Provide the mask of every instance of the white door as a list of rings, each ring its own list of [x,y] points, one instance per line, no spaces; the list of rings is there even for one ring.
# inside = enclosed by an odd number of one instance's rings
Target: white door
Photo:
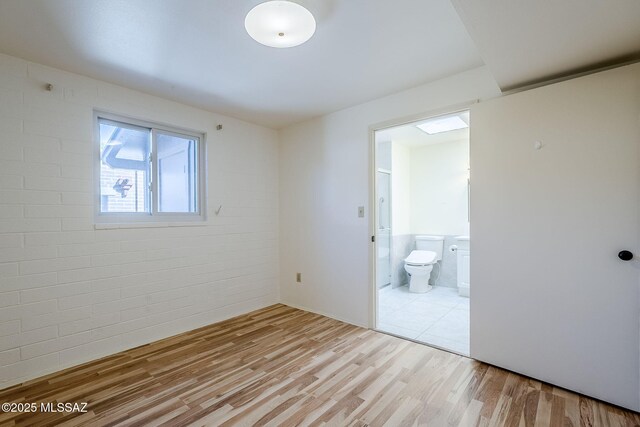
[[[639,261],[624,262],[617,257],[620,250],[628,250],[639,256],[640,189],[640,64],[628,66],[480,103],[471,109],[471,207],[472,241],[471,357],[635,410],[640,410]]]

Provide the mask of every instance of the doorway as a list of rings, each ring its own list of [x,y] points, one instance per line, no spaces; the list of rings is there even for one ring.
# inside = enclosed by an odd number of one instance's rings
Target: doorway
[[[470,286],[469,273],[470,251],[469,199],[470,187],[469,148],[469,110],[463,110],[374,131],[375,155],[375,214],[376,268],[375,281],[377,330],[467,356],[469,355],[470,328]]]

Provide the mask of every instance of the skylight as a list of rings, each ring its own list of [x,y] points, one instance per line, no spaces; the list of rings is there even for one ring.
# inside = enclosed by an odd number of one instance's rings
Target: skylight
[[[423,131],[430,135],[461,129],[468,128],[468,124],[459,116],[451,116],[433,119],[423,123],[416,126]]]

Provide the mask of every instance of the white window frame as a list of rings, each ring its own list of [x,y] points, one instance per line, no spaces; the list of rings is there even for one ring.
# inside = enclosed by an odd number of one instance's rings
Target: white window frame
[[[101,111],[94,111],[93,119],[94,125],[94,192],[95,224],[154,224],[165,223],[169,225],[177,223],[189,223],[206,221],[206,137],[206,133],[147,121]],[[101,188],[100,184],[101,170],[100,135],[99,123],[101,119],[138,127],[149,129],[151,142],[150,181],[150,212],[101,212]],[[176,213],[158,212],[158,165],[156,141],[157,132],[173,136],[193,138],[197,140],[197,165],[196,182],[197,212]]]

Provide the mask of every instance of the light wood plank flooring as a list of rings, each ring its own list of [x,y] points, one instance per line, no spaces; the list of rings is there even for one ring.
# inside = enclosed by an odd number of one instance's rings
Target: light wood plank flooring
[[[179,426],[185,425],[238,426],[260,425],[401,426],[425,425],[432,426],[625,426],[640,425],[639,415],[500,369],[459,356],[282,305],[276,305],[249,314],[127,351],[0,391],[0,402],[88,402],[88,412],[83,414],[42,413],[28,414],[0,413],[0,425],[120,425],[137,426],[156,425]]]

